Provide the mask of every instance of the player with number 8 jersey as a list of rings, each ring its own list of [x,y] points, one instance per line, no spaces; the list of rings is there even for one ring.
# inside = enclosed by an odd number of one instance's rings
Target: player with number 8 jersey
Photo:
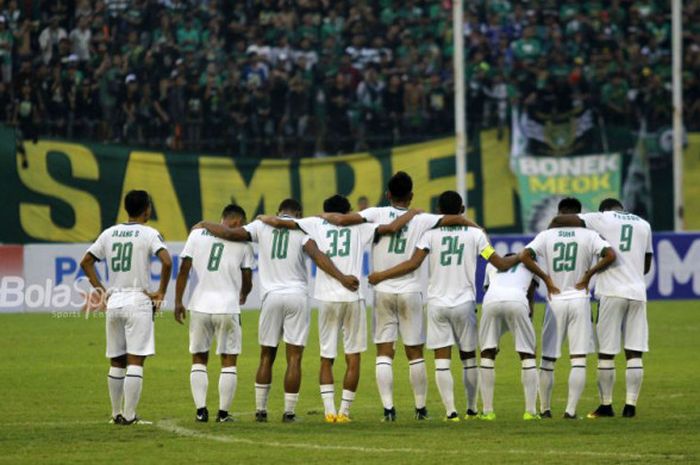
[[[217,341],[216,354],[220,356],[222,367],[219,378],[219,407],[216,422],[230,422],[234,418],[228,413],[237,387],[237,356],[241,353],[242,337],[240,318],[240,304],[244,303],[252,287],[252,269],[256,265],[252,245],[248,243],[226,241],[214,236],[205,229],[195,229],[190,233],[181,255],[181,263],[176,285],[175,319],[181,324],[186,315],[183,300],[191,269],[193,276],[192,292],[187,307],[190,313],[189,336],[189,351],[192,355],[190,382],[196,409],[196,421],[207,422],[209,417],[207,402],[208,375],[207,370],[210,349],[215,336]],[[246,224],[246,213],[241,207],[232,204],[225,207],[221,216],[221,222],[231,228]]]

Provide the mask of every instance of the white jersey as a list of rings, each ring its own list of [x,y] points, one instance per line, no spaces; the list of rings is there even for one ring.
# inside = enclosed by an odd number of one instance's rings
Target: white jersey
[[[162,249],[167,249],[162,237],[155,229],[140,223],[123,223],[111,227],[102,232],[95,243],[91,245],[87,252],[99,261],[107,260],[109,274],[110,294],[107,304],[108,309],[129,306],[145,306],[150,309],[150,300],[143,291],[149,291],[151,270],[151,256],[156,254]]]
[[[375,232],[379,225],[367,223],[348,227],[335,226],[318,217],[310,217],[295,221],[302,230],[315,240],[320,250],[326,254],[343,274],[360,277],[362,273],[362,263],[365,248],[371,244],[375,236]],[[316,276],[314,295],[315,299],[328,302],[353,302],[363,298],[359,290],[352,292],[341,285],[336,279],[319,269]]]
[[[516,301],[528,304],[527,293],[535,276],[523,264],[519,263],[505,271],[500,271],[492,265],[488,264],[485,271],[484,286],[487,289],[483,301],[484,304],[495,302]]]
[[[252,241],[259,244],[258,260],[259,264],[259,279],[261,291],[260,296],[263,301],[269,292],[286,294],[297,293],[306,294],[307,290],[308,274],[306,264],[306,257],[303,247],[310,238],[301,231],[279,228],[274,228],[256,219],[244,227],[250,235]],[[281,216],[280,218],[288,220],[295,220],[290,216]]]
[[[613,211],[608,211],[600,213],[596,212],[579,215],[589,229],[594,230],[605,238],[611,245],[616,254],[617,259],[609,268],[597,275],[596,288],[596,296],[617,297],[640,301],[646,301],[646,285],[644,274],[645,255],[653,253],[651,228],[648,222],[637,216],[629,213]]]
[[[254,253],[250,243],[225,241],[214,236],[205,229],[198,229],[191,232],[180,256],[191,259],[193,275],[191,280],[192,292],[187,306],[189,310],[210,314],[231,314],[240,313],[239,299],[242,282],[242,269],[252,269],[255,265]]]
[[[444,226],[425,232],[415,247],[429,252],[429,267],[428,304],[438,307],[455,307],[476,299],[475,275],[476,269],[476,263],[479,255],[488,260],[495,251],[482,230],[478,228],[469,228],[465,226]]]
[[[594,231],[582,228],[558,228],[546,230],[538,234],[526,247],[532,250],[544,265],[547,272],[556,286],[561,290],[560,294],[552,295],[552,300],[563,300],[590,297],[586,290],[579,290],[574,287],[581,280],[595,258],[599,256],[605,248],[611,247],[609,243],[602,239],[600,235]]]
[[[437,226],[443,215],[419,214],[414,217],[402,230],[395,234],[382,236],[380,240],[374,244],[372,251],[373,257],[373,270],[380,271],[388,269],[409,259],[419,239],[423,233]],[[395,294],[409,292],[421,292],[422,288],[419,278],[419,270],[397,278],[386,280],[375,286],[375,291]],[[358,213],[369,223],[382,224],[388,224],[407,212],[405,209],[389,206],[385,207],[371,207]]]

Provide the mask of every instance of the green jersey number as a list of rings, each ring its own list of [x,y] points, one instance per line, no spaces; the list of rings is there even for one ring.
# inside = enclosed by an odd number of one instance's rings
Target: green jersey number
[[[219,270],[222,255],[224,248],[224,243],[214,243],[212,245],[207,266],[208,271],[214,272]]]
[[[632,225],[628,224],[624,224],[621,228],[620,243],[619,247],[620,251],[625,252],[630,251],[632,246],[632,239],[633,229]]]
[[[113,272],[129,272],[131,268],[133,244],[130,242],[121,243],[117,242],[112,244],[112,250],[111,267]]]
[[[273,232],[272,259],[286,259],[287,255],[289,240],[289,229],[274,229]]]
[[[462,263],[464,248],[464,244],[459,244],[459,236],[446,236],[442,238],[442,244],[443,248],[440,254],[440,264],[443,266],[447,266],[451,265],[454,257],[457,265],[461,265]]]
[[[576,266],[577,253],[578,249],[578,244],[575,242],[563,243],[565,242],[558,242],[554,244],[554,253],[556,254],[553,259],[553,272],[560,272],[565,271],[569,272],[575,270]]]
[[[405,253],[406,248],[407,240],[404,236],[406,232],[406,226],[396,233],[390,236],[390,240],[388,252],[390,253],[401,254]]]
[[[339,257],[345,257],[349,255],[350,249],[350,238],[351,232],[349,228],[343,228],[339,230],[335,229],[331,229],[327,231],[327,237],[330,241],[330,249],[327,255],[331,258],[338,256]],[[340,243],[340,249],[339,246],[339,241]]]

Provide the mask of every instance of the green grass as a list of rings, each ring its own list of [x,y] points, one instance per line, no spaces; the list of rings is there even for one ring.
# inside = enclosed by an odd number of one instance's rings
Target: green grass
[[[412,420],[412,400],[405,357],[399,355],[395,364],[395,399],[400,421],[394,424],[379,424],[381,409],[374,380],[374,348],[370,348],[364,359],[361,383],[353,411],[355,422],[346,426],[322,424],[322,407],[317,384],[318,348],[315,317],[304,362],[303,384],[298,409],[302,422],[295,424],[281,424],[283,358],[276,365],[270,404],[271,423],[263,424],[253,422],[254,398],[253,379],[258,353],[256,339],[257,311],[243,314],[244,350],[239,363],[239,386],[232,410],[241,413],[239,422],[231,424],[195,424],[189,385],[189,359],[186,328],[175,324],[170,313],[157,320],[157,356],[147,361],[143,396],[139,411],[142,417],[156,421],[154,426],[123,427],[108,425],[109,405],[106,383],[107,362],[104,356],[104,318],[60,318],[46,314],[0,315],[0,342],[3,356],[0,373],[3,400],[0,412],[0,464],[77,463],[282,463],[286,464],[333,463],[419,463],[423,465],[446,462],[503,463],[695,463],[700,460],[697,343],[699,302],[656,303],[652,302],[649,311],[652,351],[645,359],[645,378],[636,418],[570,422],[559,418],[565,404],[568,362],[559,362],[553,401],[556,419],[534,423],[521,421],[523,399],[516,354],[512,353],[512,338],[506,335],[497,367],[496,405],[497,422],[440,422],[443,411],[434,382],[432,356],[427,356],[430,386],[428,407],[434,420],[420,423]],[[590,359],[587,388],[580,404],[580,415],[597,406],[594,360]],[[624,396],[624,364],[619,360],[615,404],[619,414]],[[209,403],[215,408],[218,361],[211,360]],[[460,406],[464,401],[459,368],[455,368],[456,391]],[[336,379],[341,379],[342,361],[336,365]],[[536,319],[541,322],[542,309],[538,307]]]

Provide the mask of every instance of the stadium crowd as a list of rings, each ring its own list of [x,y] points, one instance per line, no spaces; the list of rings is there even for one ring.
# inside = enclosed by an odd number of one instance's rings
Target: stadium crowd
[[[19,127],[25,140],[44,135],[161,146],[165,140],[171,149],[227,151],[234,156],[301,156],[343,153],[421,140],[450,133],[453,127],[451,3],[447,0],[242,0],[35,0],[34,12],[23,9],[17,0],[0,0],[1,120]],[[584,106],[594,108],[609,124],[638,125],[642,117],[651,127],[670,124],[671,37],[668,1],[657,0],[494,0],[467,2],[464,31],[467,50],[468,124],[472,127],[507,127],[513,103],[540,113],[562,115]],[[684,1],[685,116],[689,127],[700,121],[700,0]]]

